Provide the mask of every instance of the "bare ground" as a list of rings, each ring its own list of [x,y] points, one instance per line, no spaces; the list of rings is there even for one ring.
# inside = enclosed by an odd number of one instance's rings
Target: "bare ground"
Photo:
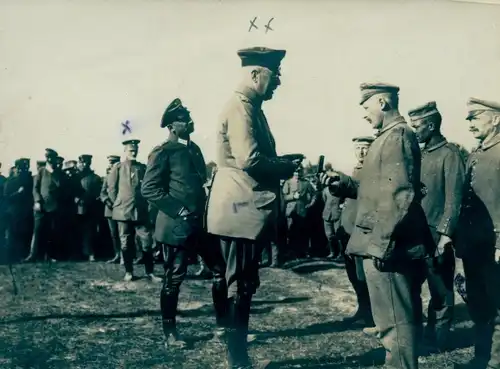
[[[214,323],[210,292],[210,281],[188,280],[183,284],[180,300],[179,328],[191,345],[183,352],[163,349],[159,307],[159,285],[142,280],[131,283],[123,283],[121,266],[98,263],[40,263],[13,266],[19,294],[14,294],[9,267],[0,266],[0,368],[68,368],[72,369],[139,368],[203,369],[208,368],[224,368],[225,345],[212,338]],[[377,340],[364,336],[359,328],[346,328],[337,321],[355,311],[355,299],[343,268],[336,268],[299,275],[289,270],[262,269],[261,274],[261,286],[254,300],[250,327],[259,339],[250,346],[251,357],[273,359],[273,368],[304,368],[313,369],[375,367],[382,364],[384,353]],[[461,300],[457,296],[457,319],[452,346],[457,348],[452,351],[423,358],[421,368],[452,368],[452,361],[462,361],[470,356],[469,321]],[[142,276],[142,267],[138,266],[137,274]]]

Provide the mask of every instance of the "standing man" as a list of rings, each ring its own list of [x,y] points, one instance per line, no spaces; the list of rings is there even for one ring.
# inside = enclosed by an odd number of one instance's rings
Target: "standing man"
[[[65,252],[63,243],[65,210],[68,204],[68,190],[71,186],[66,176],[59,165],[60,160],[56,151],[50,148],[46,150],[46,157],[47,165],[39,170],[35,178],[33,189],[35,220],[34,232],[32,242],[32,248],[27,259],[29,261],[39,256],[43,258],[47,257],[53,260],[64,256]],[[38,252],[42,246],[42,253]]]
[[[344,322],[353,324],[360,323],[368,327],[373,325],[373,320],[367,283],[363,269],[363,258],[359,256],[345,256],[345,267],[348,278],[354,289],[357,299],[358,305],[358,309],[354,315],[346,318]],[[344,254],[353,231],[356,219],[358,204],[358,199],[346,198],[344,201],[344,207],[341,214],[340,224],[337,234]],[[353,180],[359,180],[362,167],[369,148],[375,138],[370,136],[362,136],[353,138],[355,156],[358,161],[352,173]]]
[[[370,147],[361,170],[359,180],[339,173],[328,173],[322,175],[323,182],[331,186],[333,194],[359,199],[355,225],[347,247],[346,254],[363,257],[363,265],[370,297],[373,316],[382,343],[386,350],[386,366],[396,368],[413,369],[418,367],[418,353],[417,348],[419,325],[415,318],[419,309],[421,280],[423,259],[429,254],[432,244],[425,215],[420,204],[421,199],[420,170],[421,155],[416,136],[398,111],[399,87],[386,84],[361,84],[362,97],[360,102],[366,113],[365,119],[378,131],[377,137]]]
[[[430,102],[409,111],[410,123],[422,148],[421,178],[426,188],[426,195],[421,201],[434,242],[437,246],[433,257],[426,260],[424,278],[426,277],[431,297],[428,309],[425,337],[429,342],[431,349],[443,350],[448,339],[453,318],[454,298],[455,256],[452,246],[452,242],[459,217],[464,179],[464,164],[457,146],[448,142],[441,132],[442,117],[435,102]]]
[[[316,200],[316,191],[310,181],[304,177],[304,171],[303,167],[299,167],[291,178],[284,183],[283,190],[284,198],[286,205],[286,214],[288,226],[289,245],[299,259],[309,255],[310,247],[310,229],[308,219],[308,210],[312,207]]]
[[[141,186],[147,166],[136,161],[140,140],[131,139],[123,142],[126,159],[122,162],[116,164],[112,168],[107,178],[108,192],[109,199],[113,204],[112,209],[112,218],[118,222],[118,227],[120,238],[121,248],[124,260],[125,274],[124,281],[133,281],[133,260],[135,245],[135,236],[137,235],[140,241],[142,250],[146,276],[151,281],[158,282],[162,280],[153,275],[154,269],[154,261],[152,251],[152,246],[151,227],[148,210],[148,203],[141,193]]]
[[[220,244],[225,263],[225,281],[228,287],[228,362],[230,368],[251,367],[247,349],[247,338],[251,299],[260,283],[258,273],[262,245],[275,237],[280,191],[280,179],[289,179],[301,163],[301,158],[293,161],[277,156],[274,139],[267,121],[261,107],[263,102],[271,99],[275,90],[280,84],[280,64],[287,51],[257,47],[238,51],[243,69],[243,81],[231,98],[219,120],[217,135],[217,174],[214,180],[207,210],[207,224],[209,233],[220,236]]]
[[[500,146],[500,103],[471,98],[468,102],[468,110],[469,130],[480,143],[478,148],[470,154],[466,167],[466,183],[456,240],[456,255],[462,259],[465,273],[469,312],[475,327],[475,356],[469,363],[457,367],[464,368],[500,368],[500,252]]]
[[[122,255],[121,250],[120,240],[117,221],[112,218],[113,204],[108,194],[107,179],[112,168],[116,164],[120,162],[120,156],[116,155],[110,155],[107,157],[108,161],[108,166],[106,170],[106,177],[104,178],[100,194],[100,199],[104,206],[104,215],[107,220],[107,223],[109,227],[111,239],[115,255],[112,259],[107,261],[107,263],[115,263],[120,262],[121,266],[124,264]]]
[[[203,155],[199,147],[190,139],[190,135],[194,130],[194,124],[191,118],[189,110],[183,106],[181,100],[176,98],[168,106],[162,118],[161,127],[168,127],[169,131],[168,139],[161,145],[156,147],[149,156],[147,169],[142,185],[142,195],[159,211],[156,219],[155,238],[160,244],[163,250],[165,276],[160,299],[163,329],[166,339],[165,345],[183,348],[186,343],[180,338],[176,326],[176,317],[180,287],[187,273],[189,255],[199,252],[199,247],[203,241],[203,217],[206,199],[204,185],[206,181],[206,168]]]
[[[25,258],[29,252],[30,242],[33,230],[33,178],[29,170],[30,164],[30,159],[26,158],[22,158],[15,161],[16,174],[8,179],[6,184],[4,193],[6,201],[7,210],[9,250],[12,257],[12,261],[17,261],[22,258]]]
[[[95,256],[94,243],[96,243],[98,222],[100,214],[98,214],[99,206],[99,199],[102,185],[101,178],[91,169],[92,159],[92,155],[84,154],[79,157],[81,169],[78,175],[80,191],[76,198],[78,221],[82,243],[82,250],[84,258],[91,262],[95,260]]]
[[[322,192],[323,202],[324,200],[324,206],[322,214],[324,229],[328,244],[329,252],[328,258],[336,259],[340,255],[341,249],[339,249],[340,243],[337,234],[338,222],[340,218],[341,214],[341,199],[331,194],[328,188],[324,188]]]

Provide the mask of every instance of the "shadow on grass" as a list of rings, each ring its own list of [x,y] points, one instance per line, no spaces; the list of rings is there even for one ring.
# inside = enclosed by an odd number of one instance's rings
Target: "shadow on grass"
[[[304,328],[292,328],[279,331],[271,332],[262,332],[252,331],[251,334],[256,334],[259,341],[271,338],[284,337],[303,337],[307,336],[316,335],[327,334],[335,332],[344,332],[346,331],[362,329],[365,326],[361,324],[354,324],[351,322],[345,322],[341,320],[334,321],[314,324]]]
[[[131,312],[122,312],[101,314],[91,313],[85,313],[81,314],[75,313],[51,314],[40,316],[27,316],[6,320],[0,321],[0,326],[4,325],[36,321],[42,321],[52,319],[71,319],[93,321],[118,318],[134,318],[152,316],[160,316],[161,314],[160,310],[147,309],[147,310],[143,309]],[[183,317],[197,317],[214,313],[211,305],[207,304],[199,308],[190,310],[184,310],[178,311],[178,316]],[[251,308],[251,314],[265,314],[269,313],[274,309],[271,307],[265,307],[263,308]]]
[[[280,362],[272,363],[267,369],[282,369],[291,368],[314,369],[335,369],[357,367],[369,367],[383,365],[385,361],[385,351],[382,347],[381,348],[373,349],[363,354],[345,357],[334,357],[310,358],[305,358],[285,360]]]
[[[279,300],[254,300],[252,301],[252,305],[256,305],[275,304],[290,304],[302,302],[310,300],[310,297],[306,297],[304,296],[302,297],[289,297]]]

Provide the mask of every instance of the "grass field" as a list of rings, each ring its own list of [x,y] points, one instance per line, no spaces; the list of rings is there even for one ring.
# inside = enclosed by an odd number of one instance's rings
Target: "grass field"
[[[159,295],[160,286],[143,280],[130,283],[122,282],[123,272],[120,266],[100,263],[40,263],[13,266],[18,292],[14,294],[11,276],[8,267],[0,266],[0,368],[66,368],[70,369],[89,368],[159,368],[186,369],[223,368],[224,346],[212,337],[214,321],[210,292],[210,281],[189,279],[181,289],[179,327],[190,345],[182,352],[164,349],[160,324]],[[261,274],[261,286],[254,300],[250,325],[251,331],[259,337],[250,347],[251,357],[273,360],[272,368],[306,368],[310,369],[376,367],[383,363],[384,352],[377,341],[363,335],[360,329],[343,327],[337,320],[355,311],[355,299],[342,266],[300,275],[289,270],[262,269]],[[457,296],[457,318],[453,340],[453,351],[422,358],[421,368],[452,368],[452,361],[463,361],[471,355],[469,323],[462,300]],[[142,276],[143,266],[137,266],[137,274]],[[157,264],[155,272],[160,273],[162,269]]]

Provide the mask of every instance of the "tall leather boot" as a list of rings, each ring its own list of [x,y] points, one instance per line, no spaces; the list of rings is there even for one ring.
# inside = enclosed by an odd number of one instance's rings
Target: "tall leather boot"
[[[229,299],[229,320],[227,336],[227,353],[228,369],[242,369],[251,368],[251,362],[248,353],[247,346],[248,318],[244,315],[249,315],[250,307],[250,299],[247,299],[239,297]],[[245,314],[247,310],[249,314]]]
[[[177,330],[176,323],[176,315],[178,303],[179,290],[174,288],[170,288],[163,286],[160,297],[160,302],[162,317],[162,326],[165,337],[165,347],[167,348],[171,347],[182,348],[186,347],[186,342],[182,340]]]
[[[215,336],[220,337],[224,335],[227,327],[228,327],[229,302],[227,296],[227,284],[225,280],[215,280],[212,285],[212,296],[216,319],[216,323],[217,327],[215,332]]]
[[[143,262],[144,262],[146,278],[153,282],[159,283],[162,282],[162,279],[154,275],[154,257],[152,251],[143,251],[142,256],[143,254]]]
[[[134,277],[133,275],[134,269],[133,258],[133,254],[134,250],[129,247],[127,249],[122,251],[124,262],[125,273],[125,277],[124,280],[127,281],[132,281]]]

